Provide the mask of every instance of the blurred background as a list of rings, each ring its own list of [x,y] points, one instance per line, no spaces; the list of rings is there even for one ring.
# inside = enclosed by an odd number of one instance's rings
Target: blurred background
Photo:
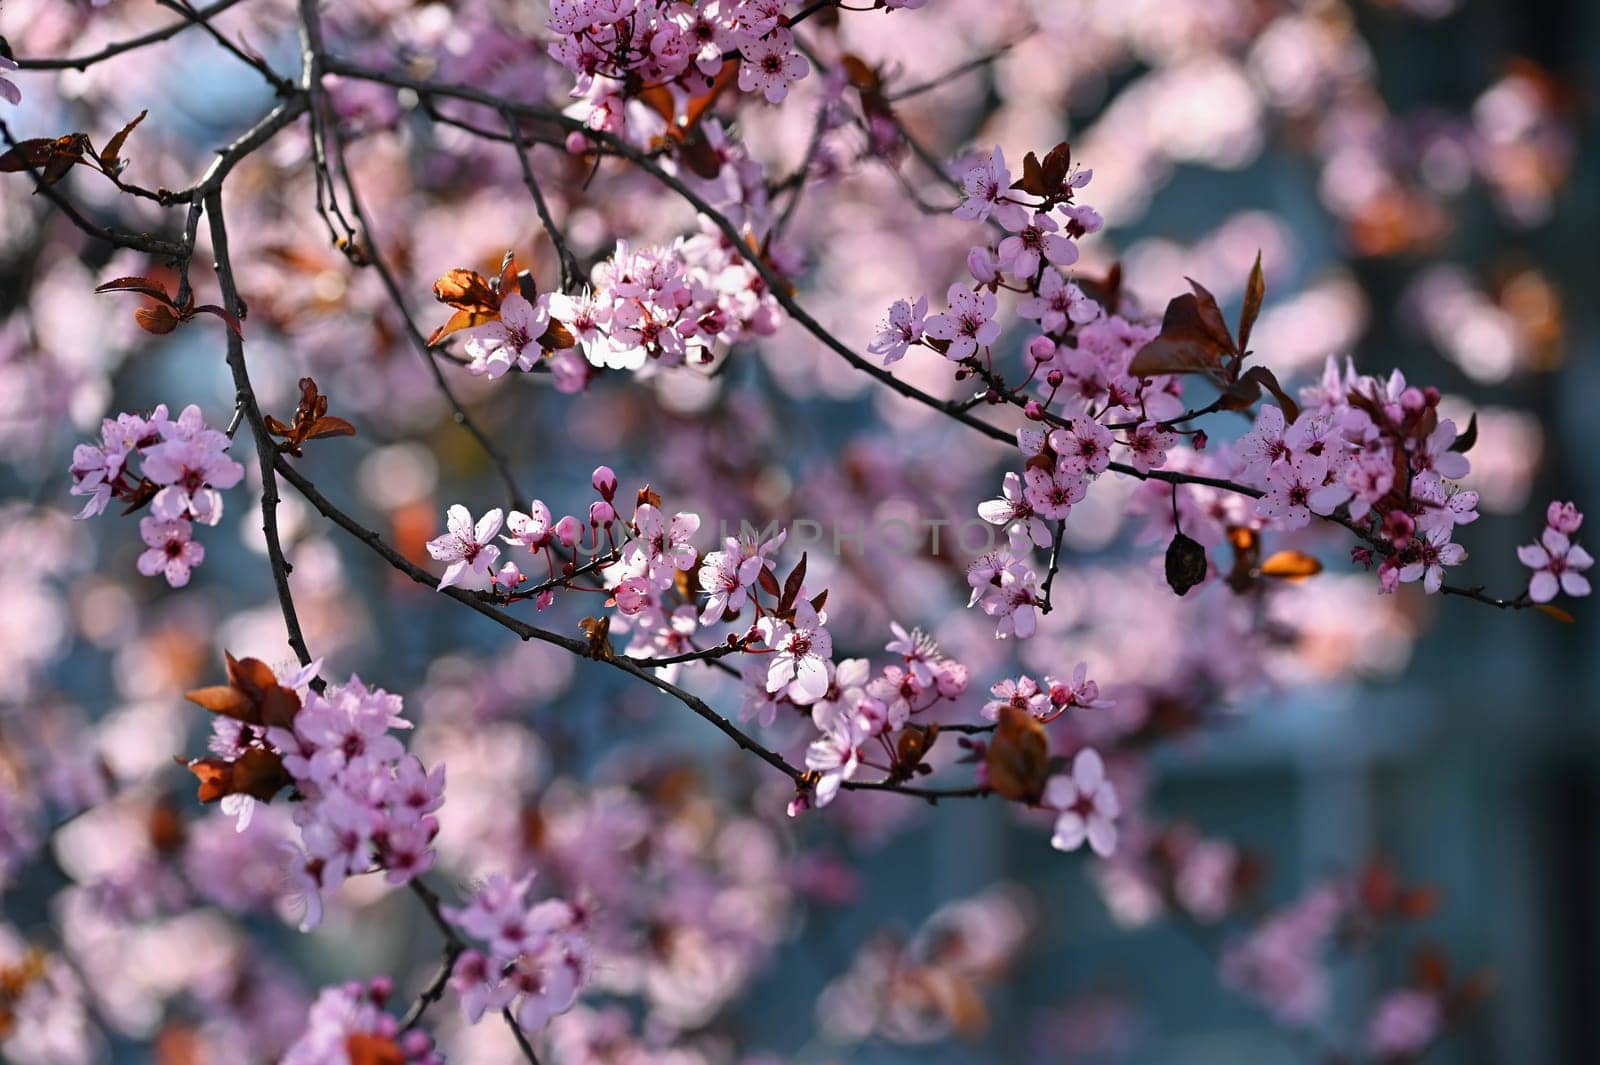
[[[460,820],[515,814],[479,847],[560,821],[602,784],[660,795],[663,751],[682,761],[728,817],[758,822],[795,890],[752,916],[736,976],[672,969],[635,980],[648,1022],[800,1062],[1324,1062],[1361,1048],[1375,1001],[1413,974],[1418,947],[1439,944],[1454,978],[1481,972],[1494,989],[1426,1058],[1446,1063],[1600,1062],[1600,765],[1596,611],[1580,601],[1574,623],[1405,594],[1372,612],[1373,581],[1343,572],[1287,609],[1318,634],[1287,673],[1237,694],[1211,723],[1149,753],[1146,802],[1259,860],[1256,900],[1235,925],[1185,921],[1136,885],[1049,850],[1039,824],[982,802],[784,821],[783,796],[697,721],[436,602],[331,535],[292,497],[285,505],[301,605],[315,653],[407,697],[418,748],[448,759]],[[1441,388],[1459,421],[1477,411],[1471,580],[1513,595],[1525,578],[1514,548],[1536,537],[1545,500],[1600,504],[1595,463],[1600,209],[1600,6],[1575,0],[1358,0],[1300,5],[1240,0],[1016,0],[998,5],[936,0],[903,38],[869,15],[841,20],[842,46],[902,68],[908,85],[995,51],[979,69],[905,103],[906,122],[942,156],[1001,142],[1010,158],[1070,138],[1108,230],[1085,248],[1089,274],[1120,261],[1129,292],[1154,313],[1193,276],[1235,309],[1252,259],[1261,251],[1270,291],[1255,346],[1284,380],[1311,381],[1331,354]],[[0,185],[1,700],[7,758],[46,767],[8,776],[8,807],[39,843],[10,873],[2,917],[13,930],[55,929],[134,987],[109,1005],[105,1054],[133,1063],[207,999],[171,952],[216,934],[208,925],[144,944],[60,908],[100,877],[87,842],[51,828],[104,794],[97,774],[191,803],[168,760],[202,741],[177,692],[218,678],[221,647],[281,660],[281,625],[249,504],[235,497],[191,589],[178,596],[132,575],[138,537],[131,520],[72,525],[66,470],[72,446],[118,410],[195,401],[220,425],[233,404],[215,330],[186,329],[160,342],[133,329],[124,300],[92,294],[93,283],[143,266],[81,240],[16,180]],[[466,402],[503,445],[519,478],[555,509],[581,507],[596,463],[725,517],[847,514],[883,464],[919,454],[956,512],[997,484],[1001,451],[937,456],[943,430],[873,394],[789,331],[712,381],[599,382],[582,407],[535,381],[497,389],[458,377]],[[441,403],[370,275],[348,271],[305,206],[303,138],[287,138],[232,191],[242,283],[252,311],[252,369],[268,409],[287,413],[299,375],[310,371],[362,434],[312,451],[303,467],[330,496],[355,501],[415,558],[449,502],[500,500],[493,472]],[[492,266],[509,235],[535,240],[513,160],[432,124],[410,103],[349,86],[337,97],[373,211],[425,333],[443,318],[427,287],[450,266]],[[4,115],[19,139],[152,110],[130,152],[146,184],[171,184],[271,105],[271,93],[202,35],[189,34],[110,71],[20,76],[26,105]],[[1438,893],[1437,909],[1366,951],[1330,951],[1332,1003],[1314,1026],[1295,1031],[1219,979],[1218,954],[1259,915],[1377,860]],[[800,291],[858,343],[910,274],[941,292],[964,253],[909,210],[902,243],[849,234],[895,184],[843,180],[797,228],[813,267]],[[372,891],[309,941],[260,911],[227,933],[321,982],[393,971],[404,988],[421,984],[434,946],[407,900]],[[959,1007],[935,994],[947,1038],[924,1044],[858,1013],[861,945],[887,929],[937,957],[938,920],[973,928],[992,953],[959,973]],[[543,25],[543,8],[356,3],[346,17],[390,32],[347,44],[378,58],[424,40],[536,97],[560,79],[510,46],[478,63],[507,27]],[[822,573],[872,603],[838,608],[842,651],[877,652],[891,618],[928,627],[952,649],[988,638],[941,584],[885,590],[837,558]],[[150,22],[142,6],[8,2],[0,26],[18,56],[85,52]],[[587,258],[633,226],[671,235],[690,223],[626,203],[626,177],[563,172],[557,197]],[[1119,495],[1078,515],[1064,585],[1070,596],[1103,590],[1072,565],[1149,568]],[[285,72],[298,62],[286,14],[245,5],[227,20]],[[753,155],[792,159],[811,133],[800,91],[792,123],[745,120]],[[1106,660],[1170,631],[1133,620],[1093,637]],[[1006,676],[1009,648],[973,653],[974,678]],[[462,1061],[506,1060],[440,1021]],[[72,190],[106,218],[123,207],[85,179]],[[1072,651],[1050,643],[1029,653],[1041,672]]]

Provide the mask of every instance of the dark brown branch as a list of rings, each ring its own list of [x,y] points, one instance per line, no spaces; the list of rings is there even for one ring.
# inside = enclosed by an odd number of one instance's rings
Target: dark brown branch
[[[561,229],[557,225],[550,211],[545,197],[532,169],[528,149],[523,139],[514,116],[508,112],[503,112],[509,135],[515,147],[524,182],[532,198],[542,224],[551,241],[559,261],[561,292],[574,292],[580,283],[580,274],[577,261],[570,248]]]
[[[237,401],[254,438],[262,483],[262,527],[277,596],[287,632],[288,643],[302,665],[308,665],[312,660],[302,632],[289,581],[292,568],[285,557],[277,521],[279,497],[274,462],[279,453],[262,416],[246,365],[242,338],[231,329],[227,331],[227,359],[237,392]],[[238,294],[230,260],[227,230],[223,214],[221,188],[209,192],[205,200],[216,270],[224,307],[242,320],[245,316],[245,308]],[[322,682],[317,678],[312,685],[320,689]]]

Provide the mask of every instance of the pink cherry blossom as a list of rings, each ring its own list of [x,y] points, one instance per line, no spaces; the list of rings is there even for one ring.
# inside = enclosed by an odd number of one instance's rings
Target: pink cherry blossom
[[[1012,177],[1006,166],[1002,150],[997,145],[991,155],[967,170],[962,179],[966,197],[954,212],[957,217],[978,221],[986,221],[992,216],[1015,232],[1025,224],[1026,213],[1022,206],[1007,199]]]
[[[786,30],[781,29],[764,38],[743,44],[740,48],[742,59],[739,69],[739,88],[745,92],[760,91],[771,104],[781,103],[787,95],[791,84],[807,76],[811,70],[809,60],[795,52],[792,35]]]
[[[148,548],[138,557],[137,566],[139,572],[147,576],[163,575],[172,588],[182,588],[189,582],[192,569],[200,565],[205,559],[204,546],[192,540],[193,526],[187,519],[164,520],[154,517],[144,517],[140,523],[140,533]]]
[[[1059,812],[1051,842],[1055,850],[1076,851],[1086,840],[1094,852],[1104,858],[1114,854],[1118,839],[1116,823],[1121,811],[1116,791],[1105,775],[1104,762],[1093,748],[1083,748],[1074,758],[1070,774],[1055,775],[1047,782],[1042,804]]]
[[[1051,334],[1060,333],[1069,321],[1081,325],[1094,321],[1101,313],[1100,305],[1088,296],[1075,284],[1053,270],[1046,270],[1042,276],[1036,296],[1030,296],[1018,303],[1017,312],[1020,317],[1038,321],[1042,329]]]
[[[1323,459],[1307,455],[1296,455],[1288,462],[1273,465],[1266,473],[1266,493],[1256,503],[1256,513],[1273,521],[1278,528],[1288,530],[1303,528],[1310,523],[1312,515],[1310,506],[1313,493],[1322,487],[1326,476],[1326,463]]]
[[[455,586],[483,590],[490,585],[494,567],[499,557],[499,549],[492,541],[502,526],[503,512],[498,508],[489,510],[475,524],[467,507],[457,504],[451,506],[447,513],[447,533],[428,541],[427,550],[434,559],[449,563],[438,585],[439,590]]]
[[[808,600],[802,598],[796,603],[794,620],[790,623],[768,614],[757,623],[765,645],[776,651],[771,657],[765,682],[768,692],[785,692],[791,700],[803,705],[822,697],[828,690],[827,664],[832,654],[832,639],[825,626],[826,616],[814,609]]]
[[[1541,603],[1549,602],[1562,592],[1573,597],[1588,596],[1591,590],[1590,581],[1583,575],[1594,563],[1593,557],[1582,547],[1572,542],[1568,535],[1551,526],[1545,529],[1537,542],[1519,547],[1517,553],[1520,561],[1534,571],[1527,592],[1533,601]]]
[[[869,352],[882,356],[883,365],[889,365],[903,358],[909,347],[921,341],[927,308],[927,296],[919,296],[914,304],[902,298],[891,305],[888,316],[875,339],[868,347]]]
[[[3,76],[0,76],[0,97],[6,100],[13,105],[21,105],[21,92],[15,83]],[[0,55],[0,72],[16,71],[18,67],[17,63],[6,56]]]
[[[460,332],[465,350],[471,361],[465,368],[468,373],[496,379],[512,368],[528,371],[538,362],[541,351],[538,341],[548,328],[551,320],[550,296],[541,295],[532,303],[519,293],[512,292],[501,299],[499,319]]]
[[[992,292],[971,290],[958,283],[951,286],[948,295],[950,309],[945,313],[929,317],[924,325],[927,336],[948,341],[945,357],[956,362],[973,356],[979,347],[993,344],[1000,336],[1001,326],[993,317],[997,309],[997,300]]]
[[[1031,280],[1040,267],[1041,261],[1060,267],[1070,266],[1078,260],[1078,249],[1075,243],[1058,232],[1059,227],[1053,219],[1044,213],[1035,213],[1029,218],[1025,218],[1021,226],[1006,225],[1013,233],[1001,241],[997,250],[997,261],[1001,269],[1019,279]]]
[[[1025,497],[1021,479],[1015,472],[1009,471],[1003,477],[1003,497],[980,503],[977,509],[979,516],[988,523],[1005,528],[1016,523],[1036,546],[1047,547],[1052,542],[1048,527],[1035,510],[1034,504]],[[1053,488],[1053,484],[1046,474],[1047,488]]]
[[[1445,568],[1457,565],[1466,560],[1467,553],[1461,545],[1451,542],[1451,529],[1437,528],[1420,537],[1414,538],[1402,554],[1402,564],[1399,576],[1401,583],[1408,583],[1422,579],[1426,593],[1435,595],[1442,587]]]

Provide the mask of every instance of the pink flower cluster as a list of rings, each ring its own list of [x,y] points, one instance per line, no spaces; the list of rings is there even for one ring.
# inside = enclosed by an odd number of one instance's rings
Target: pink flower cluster
[[[529,906],[525,900],[531,877],[515,882],[498,873],[490,876],[472,895],[465,907],[443,907],[446,918],[467,936],[485,945],[486,951],[468,948],[458,956],[449,981],[460,997],[467,1020],[475,1025],[485,1012],[497,1012],[510,1006],[520,1028],[535,1033],[552,1018],[570,1009],[588,978],[590,957],[582,910],[560,899],[548,899]]]
[[[1079,662],[1069,680],[1046,675],[1043,685],[1026,675],[1013,680],[1007,679],[992,685],[990,691],[993,698],[982,708],[982,714],[987,720],[998,721],[1002,707],[1009,705],[1027,712],[1042,723],[1052,722],[1071,709],[1113,709],[1116,701],[1101,696],[1098,684],[1087,677],[1087,664]]]
[[[731,247],[716,234],[703,234],[671,244],[634,250],[623,241],[610,258],[596,265],[591,275],[591,291],[575,297],[558,294],[551,297],[552,314],[570,328],[589,362],[598,367],[639,371],[648,365],[664,367],[709,363],[721,349],[747,337],[773,334],[780,322],[780,311],[757,272],[743,259],[748,250]]]
[[[1262,407],[1255,426],[1236,447],[1237,478],[1264,490],[1254,509],[1267,526],[1286,532],[1306,526],[1314,515],[1329,516],[1341,511],[1357,522],[1382,521],[1377,536],[1383,555],[1379,570],[1381,590],[1391,592],[1401,583],[1421,581],[1429,594],[1440,590],[1446,569],[1464,562],[1467,551],[1453,541],[1455,527],[1476,521],[1478,495],[1455,484],[1471,469],[1467,456],[1455,447],[1460,435],[1454,421],[1438,416],[1439,391],[1409,386],[1398,370],[1384,380],[1357,374],[1348,360],[1343,370],[1330,358],[1320,384],[1302,392],[1305,407],[1291,425],[1277,407]]]
[[[1575,597],[1590,595],[1591,585],[1583,573],[1593,566],[1593,557],[1571,538],[1582,525],[1583,515],[1571,502],[1552,501],[1547,507],[1546,526],[1537,542],[1519,547],[1518,558],[1534,572],[1529,582],[1528,595],[1535,603],[1547,603],[1561,593]]]
[[[936,644],[919,630],[908,631],[894,623],[894,638],[885,648],[899,657],[899,663],[886,665],[874,673],[867,659],[848,659],[825,669],[825,688],[816,698],[808,698],[810,690],[797,692],[792,683],[784,693],[791,703],[809,707],[810,717],[822,735],[808,746],[805,761],[807,768],[818,775],[811,796],[798,798],[790,806],[791,816],[811,806],[822,807],[831,802],[846,781],[851,780],[864,763],[871,765],[868,752],[876,746],[893,772],[902,760],[891,738],[943,700],[953,700],[966,693],[970,674],[961,663],[943,656]],[[915,771],[926,772],[928,767],[917,761]]]
[[[786,19],[787,0],[710,0],[704,3],[687,3],[680,0],[554,0],[547,27],[556,35],[549,53],[578,78],[573,94],[582,100],[575,113],[593,129],[620,135],[628,129],[630,85],[662,86],[685,99],[705,93],[730,58],[738,63],[738,87],[745,93],[760,92],[770,103],[781,103],[793,83],[809,75],[810,63],[798,52]]]
[[[435,857],[432,843],[440,827],[434,813],[442,806],[446,769],[441,765],[430,771],[390,733],[392,729],[410,729],[400,697],[351,677],[348,683],[318,692],[308,687],[320,663],[314,663],[280,681],[280,686],[301,693],[303,703],[289,724],[257,729],[225,716],[213,719],[212,752],[234,764],[253,749],[262,748],[280,757],[301,801],[294,805],[294,821],[300,829],[300,844],[285,843],[290,876],[305,909],[300,929],[307,932],[321,922],[324,896],[352,876],[383,870],[389,883],[401,885],[432,867]],[[241,793],[223,798],[223,812],[238,814],[241,831],[250,821],[256,800]]]
[[[384,1008],[393,990],[387,978],[379,978],[366,985],[355,982],[323,989],[309,1011],[304,1031],[281,1058],[281,1065],[329,1065],[346,1062],[403,1062],[407,1065],[443,1065],[444,1058],[434,1050],[432,1038],[416,1027],[402,1032],[399,1021]]]
[[[102,514],[113,499],[126,502],[130,511],[149,504],[151,514],[141,519],[140,531],[147,548],[137,560],[138,571],[147,576],[163,575],[171,587],[183,587],[206,555],[203,546],[193,539],[193,523],[217,525],[224,509],[220,490],[231,488],[243,478],[243,467],[226,454],[231,442],[226,434],[207,427],[198,406],[188,405],[174,422],[162,404],[148,418],[128,412],[103,421],[100,445],[77,444],[71,465],[72,494],[90,497],[78,515],[80,519]]]
[[[1329,979],[1323,956],[1350,905],[1342,885],[1329,883],[1313,889],[1295,903],[1270,915],[1245,939],[1226,950],[1221,961],[1221,978],[1226,985],[1257,999],[1286,1027],[1305,1027],[1315,1022],[1326,1010],[1330,995]]]
[[[1072,203],[1073,191],[1088,184],[1093,172],[1078,169],[1040,203],[1030,203],[1018,196],[999,147],[966,171],[963,181],[966,197],[953,213],[964,219],[993,222],[1007,234],[996,243],[972,246],[966,261],[976,285],[952,284],[947,294],[948,311],[927,317],[927,297],[892,304],[886,323],[868,349],[890,364],[902,358],[910,347],[932,342],[949,360],[960,362],[973,359],[982,351],[987,366],[989,348],[1002,334],[997,293],[1002,287],[1027,293],[1016,310],[1020,317],[1039,321],[1048,334],[1061,332],[1069,320],[1084,325],[1101,315],[1099,306],[1053,268],[1071,266],[1080,256],[1075,238],[1101,229],[1102,221],[1095,209]],[[1048,343],[1039,350],[1054,350]]]

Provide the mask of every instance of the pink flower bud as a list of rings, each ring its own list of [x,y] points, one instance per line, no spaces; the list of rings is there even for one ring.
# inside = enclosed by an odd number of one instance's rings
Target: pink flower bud
[[[613,470],[609,466],[603,465],[596,468],[592,474],[591,483],[594,489],[608,502],[612,501],[618,486],[618,480]]]
[[[1050,337],[1041,335],[1033,339],[1028,346],[1028,354],[1035,362],[1043,363],[1052,359],[1056,352],[1056,343]]]
[[[582,527],[577,518],[571,515],[566,515],[559,520],[552,529],[561,544],[568,549],[574,548],[581,541],[582,533]]]

